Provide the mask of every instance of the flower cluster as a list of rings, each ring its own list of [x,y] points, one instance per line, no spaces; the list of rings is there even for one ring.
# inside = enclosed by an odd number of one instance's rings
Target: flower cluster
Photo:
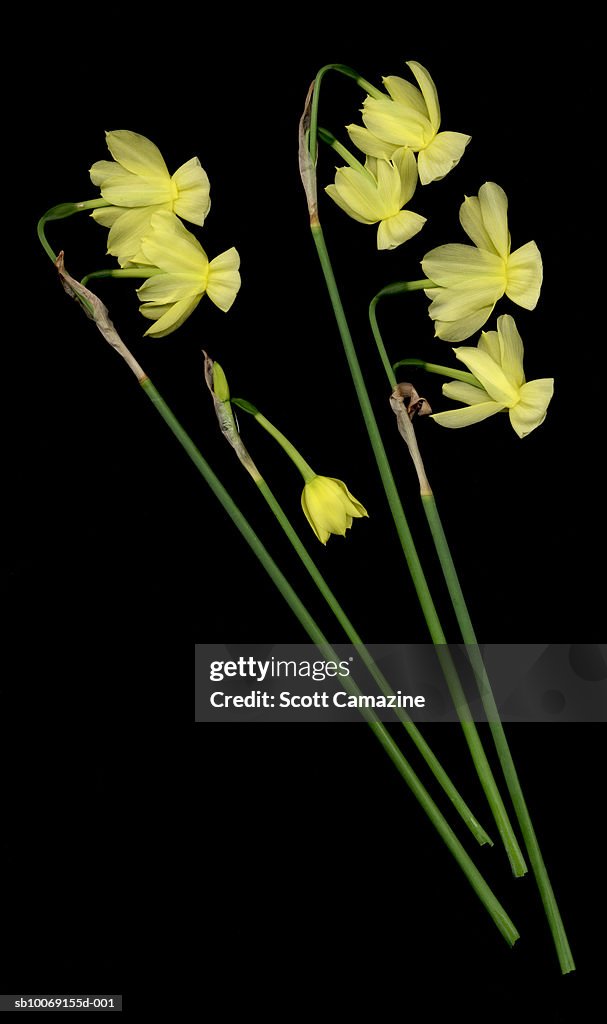
[[[428,71],[417,62],[411,61],[407,63],[420,88],[394,75],[383,79],[386,95],[366,96],[362,111],[363,126],[347,125],[350,140],[367,156],[364,166],[351,157],[349,167],[338,167],[334,184],[326,187],[326,191],[347,214],[365,224],[378,224],[377,249],[393,249],[409,239],[422,228],[426,218],[402,209],[414,195],[418,176],[423,185],[442,178],[459,162],[470,137],[456,132],[439,132],[441,117],[436,87]]]
[[[159,338],[175,331],[193,311],[205,293],[224,312],[230,308],[240,287],[239,258],[236,249],[231,248],[210,261],[196,237],[185,228],[179,217],[198,226],[203,225],[210,208],[210,182],[197,157],[186,162],[171,176],[159,149],[144,136],[128,131],[111,131],[105,136],[113,161],[98,161],[90,169],[91,180],[99,187],[104,204],[91,214],[96,221],[109,229],[108,253],[116,257],[121,267],[134,277],[138,268],[147,280],[137,291],[142,303],[139,311],[154,322],[145,335]]]

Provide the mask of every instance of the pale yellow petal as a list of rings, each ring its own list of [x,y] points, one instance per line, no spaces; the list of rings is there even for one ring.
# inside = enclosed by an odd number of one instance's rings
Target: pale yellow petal
[[[172,179],[178,189],[178,198],[174,201],[173,210],[176,214],[191,223],[202,226],[210,208],[210,183],[207,173],[202,167],[198,158],[194,157],[179,168],[174,174]]]
[[[400,207],[404,206],[412,197],[416,189],[418,178],[417,165],[413,151],[405,147],[401,147],[395,152],[392,159],[399,173],[401,184],[399,202]]]
[[[370,158],[375,164],[375,175],[377,183],[376,196],[377,207],[382,219],[396,215],[402,207],[401,198],[401,190],[402,186],[401,177],[398,169],[392,162]],[[415,159],[411,152],[411,158]]]
[[[150,229],[152,217],[157,208],[153,207],[143,207],[145,208],[120,209],[121,216],[115,219],[108,236],[108,252],[113,255],[128,260],[135,256],[140,248],[142,239]]]
[[[206,278],[208,263],[206,255],[199,242],[172,213],[163,212],[152,215],[150,234],[142,239],[141,248],[149,263],[168,273],[193,273]]]
[[[481,308],[486,307],[492,308],[503,293],[500,287],[491,282],[478,284],[474,282],[466,282],[458,287],[428,289],[427,294],[431,292],[432,301],[429,312],[433,319],[446,320],[456,320],[466,317]]]
[[[206,285],[205,278],[192,275],[162,273],[147,279],[137,290],[137,294],[141,302],[149,302],[155,304],[171,304],[189,297],[200,296],[204,293]]]
[[[236,249],[233,247],[216,257],[210,262],[208,270],[207,293],[212,302],[226,313],[232,305],[240,288],[241,280],[239,272],[240,258]]]
[[[479,350],[486,351],[498,366],[501,364],[501,352],[498,331],[489,331],[481,333],[478,343]]]
[[[442,392],[445,397],[470,405],[491,401],[491,396],[481,387],[475,386],[467,382],[455,380],[444,384],[442,388]]]
[[[406,108],[388,98],[380,100],[368,96],[364,103],[362,115],[365,126],[375,135],[398,147],[405,146],[418,150],[427,144],[433,136],[434,132],[428,118],[411,108]]]
[[[382,83],[386,89],[391,98],[397,103],[414,110],[425,117],[427,117],[427,107],[421,92],[416,86],[402,78],[397,76],[387,76],[382,79]]]
[[[411,211],[404,210],[393,216],[381,221],[378,228],[377,247],[381,250],[389,250],[397,247],[418,233],[426,222],[425,218]]]
[[[543,277],[543,269],[541,255],[535,241],[530,241],[510,255],[507,264],[507,281],[506,294],[513,301],[525,309],[534,309],[539,299]]]
[[[534,380],[525,384],[520,388],[520,400],[518,404],[509,410],[510,421],[515,431],[521,439],[541,424],[546,417],[548,406],[553,395],[554,387],[554,378]]]
[[[458,164],[471,137],[460,133],[452,132],[441,132],[431,141],[427,147],[419,152],[418,159],[419,178],[422,185],[426,185],[433,181],[441,180]]]
[[[101,160],[93,164],[89,171],[90,177],[93,184],[100,187],[105,179],[114,175],[120,168],[114,161]]]
[[[513,317],[507,314],[499,317],[497,321],[497,327],[500,349],[500,362],[505,375],[515,388],[520,389],[525,381],[523,362],[524,350],[522,340]]]
[[[508,379],[500,366],[496,364],[488,353],[475,347],[460,347],[455,350],[456,357],[465,364],[487,392],[493,401],[509,406],[515,405],[519,399],[519,392]]]
[[[121,130],[106,132],[106,141],[113,158],[126,169],[136,175],[149,176],[169,180],[169,173],[165,162],[157,146],[145,137],[130,131]]]
[[[504,405],[491,401],[482,403],[443,412],[431,415],[431,419],[443,426],[451,428],[458,428],[467,426],[481,421],[503,410]]]
[[[93,210],[90,216],[98,223],[107,228],[111,228],[118,218],[124,215],[126,211],[124,208],[109,206]]]
[[[441,119],[439,102],[436,88],[434,82],[429,73],[422,65],[415,61],[408,61],[407,64],[416,78],[422,94],[428,113],[429,119],[435,131],[438,131]]]
[[[387,143],[377,137],[366,128],[355,124],[347,125],[347,130],[350,138],[354,145],[365,154],[384,159],[390,159],[397,147],[392,143]]]
[[[488,306],[484,306],[457,320],[449,321],[443,321],[436,319],[434,322],[435,336],[450,343],[457,343],[466,340],[476,333],[486,322],[493,310],[494,304]]]
[[[502,188],[493,182],[487,182],[480,187],[478,195],[482,219],[486,231],[495,249],[500,256],[507,258],[510,248],[510,241],[507,214],[508,202],[506,194]]]
[[[349,216],[358,222],[368,225],[377,222],[366,217],[361,217],[354,209],[345,202],[335,184],[332,184],[325,187],[325,191],[342,210]]]
[[[171,204],[173,197],[169,178],[164,181],[160,179],[147,179],[133,174],[118,167],[116,174],[105,179],[101,187],[101,195],[112,205],[127,207],[137,207],[166,205]]]
[[[473,242],[478,248],[489,252],[498,255],[497,251],[485,227],[482,216],[480,203],[478,197],[466,197],[460,208],[459,219],[464,230]]]
[[[359,221],[370,224],[375,223],[382,218],[383,212],[378,197],[377,185],[373,180],[354,168],[349,167],[337,168],[335,180],[335,187],[341,199],[354,213]]]
[[[149,336],[158,338],[166,336],[176,330],[191,314],[200,302],[201,296],[191,297],[172,304],[169,308],[146,332],[144,336]]]
[[[475,281],[491,283],[497,287],[498,283],[502,283],[502,294],[506,286],[506,277],[504,261],[497,255],[462,243],[450,243],[436,247],[425,255],[421,265],[426,276],[432,281],[442,286],[465,284]]]

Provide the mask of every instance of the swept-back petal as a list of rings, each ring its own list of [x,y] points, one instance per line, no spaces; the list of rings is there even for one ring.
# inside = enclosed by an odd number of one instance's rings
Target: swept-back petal
[[[119,130],[106,132],[106,141],[113,158],[126,169],[137,175],[149,176],[169,179],[168,169],[158,147],[146,137],[130,131]]]
[[[429,73],[422,65],[415,61],[408,61],[407,65],[411,70],[415,77],[419,85],[428,112],[428,116],[434,130],[438,131],[441,119],[439,102],[436,88],[434,82]]]
[[[144,336],[148,336],[160,338],[165,336],[176,330],[191,314],[200,302],[201,296],[199,295],[194,297],[186,298],[171,305],[167,311],[146,331]]]
[[[325,191],[342,210],[349,216],[360,223],[369,224],[375,223],[377,221],[362,216],[347,203],[346,203],[335,184],[332,184],[325,187]]]
[[[400,189],[399,206],[402,207],[410,200],[414,193],[417,185],[418,176],[417,165],[413,151],[405,147],[397,149],[393,156],[393,162],[399,173],[401,186]]]
[[[110,177],[106,178],[100,187],[103,198],[113,205],[128,207],[139,207],[169,204],[173,197],[169,178],[165,181],[161,179],[146,179],[117,167],[117,173]]]
[[[530,241],[511,254],[507,262],[507,281],[506,294],[514,302],[526,309],[534,309],[539,299],[543,277],[543,269],[541,255],[535,241]]]
[[[499,255],[488,233],[483,221],[480,203],[478,197],[465,197],[464,201],[461,206],[459,216],[460,222],[464,230],[474,244],[478,248],[494,254]]]
[[[208,268],[207,293],[209,297],[222,311],[227,312],[233,303],[240,288],[241,280],[239,272],[240,258],[236,249],[233,247],[211,260]]]
[[[497,321],[497,327],[500,349],[500,363],[507,378],[519,390],[525,382],[523,363],[524,350],[522,340],[513,317],[507,314],[499,317]]]
[[[492,400],[510,407],[515,405],[519,400],[519,391],[508,379],[500,366],[496,364],[488,353],[475,347],[461,347],[455,350],[456,357],[461,360],[479,381],[490,396]]]
[[[90,169],[89,172],[92,183],[97,186],[101,186],[104,180],[114,175],[120,168],[114,161],[101,160],[94,163]]]
[[[374,223],[381,219],[382,213],[381,205],[378,199],[378,190],[376,182],[359,171],[350,167],[337,168],[335,180],[335,187],[344,203],[357,213],[357,219],[365,223]]]
[[[522,438],[541,424],[546,417],[548,406],[553,395],[554,387],[554,378],[533,380],[523,385],[520,390],[520,402],[509,410],[510,421],[518,436]]]
[[[508,202],[506,194],[502,188],[493,182],[486,182],[480,187],[478,196],[484,227],[497,253],[504,258],[508,256],[510,249],[510,240],[507,215]]]
[[[418,159],[419,176],[422,185],[444,178],[459,162],[471,137],[460,133],[452,132],[441,132],[429,143],[427,147],[419,152]]]
[[[173,214],[167,211],[163,211],[152,216],[150,234],[142,239],[141,248],[149,263],[168,273],[193,273],[206,278],[208,262],[206,254],[198,241]]]
[[[155,304],[169,304],[204,293],[206,285],[206,279],[199,276],[164,273],[147,279],[137,290],[137,295],[142,302],[151,302]]]
[[[506,285],[506,277],[504,261],[497,255],[462,243],[449,243],[435,248],[425,255],[421,264],[425,274],[430,280],[443,287],[470,283],[475,280],[491,282],[497,287],[498,283],[502,282],[502,295]]]
[[[371,158],[367,161],[375,165],[373,172],[377,180],[376,201],[381,214],[381,218],[393,216],[398,213],[402,206],[401,199],[402,182],[399,170],[392,162]],[[411,159],[416,160],[411,152]]]
[[[152,215],[159,209],[156,207],[146,207],[142,208],[121,209],[119,217],[115,219],[108,236],[108,253],[123,259],[130,259],[139,251],[142,239],[146,233],[150,231]]]
[[[366,128],[355,124],[351,124],[345,127],[351,140],[357,148],[367,155],[389,160],[397,147],[392,143],[387,143],[376,136]]]
[[[122,208],[109,206],[93,210],[90,216],[98,223],[107,228],[111,228],[118,218],[124,215],[126,211]]]
[[[192,223],[202,226],[210,208],[210,183],[207,173],[202,167],[198,158],[194,157],[179,168],[174,174],[172,179],[178,189],[178,198],[174,201],[173,210],[179,216]]]
[[[481,332],[477,347],[480,351],[486,351],[496,364],[501,365],[501,353],[499,337],[497,331]]]
[[[501,286],[490,281],[486,282],[471,281],[464,283],[457,287],[451,287],[432,289],[428,289],[427,294],[431,292],[431,296],[433,300],[429,309],[430,316],[434,319],[447,320],[457,320],[466,317],[482,307],[488,306],[493,307],[503,293]]]
[[[462,402],[468,405],[473,405],[486,402],[491,401],[490,395],[481,386],[477,387],[467,382],[455,380],[444,384],[442,388],[443,395],[454,400]]]
[[[428,109],[422,94],[416,86],[402,78],[397,76],[387,76],[381,80],[388,93],[394,102],[414,110],[425,117],[428,117]]]
[[[450,343],[457,343],[468,339],[486,323],[494,308],[494,304],[484,306],[464,317],[451,321],[444,321],[437,319],[434,322],[436,336]]]
[[[418,150],[427,144],[435,133],[428,118],[412,108],[401,106],[387,97],[381,100],[368,97],[364,102],[362,115],[365,126],[376,136],[396,146],[408,146],[413,149]]]
[[[378,229],[377,246],[379,250],[394,249],[418,233],[426,222],[425,218],[411,211],[404,210],[391,217],[381,220]]]
[[[458,428],[467,426],[481,421],[503,410],[505,406],[496,402],[491,401],[434,414],[429,417],[441,425],[450,428]]]

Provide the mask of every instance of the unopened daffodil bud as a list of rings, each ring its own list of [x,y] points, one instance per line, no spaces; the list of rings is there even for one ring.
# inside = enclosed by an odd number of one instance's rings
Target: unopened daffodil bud
[[[210,186],[208,177],[196,156],[190,159],[171,176],[159,149],[147,138],[134,132],[121,130],[106,133],[106,139],[113,161],[97,161],[90,169],[91,181],[100,188],[102,197],[111,205],[95,210],[92,215],[97,222],[110,229],[108,240],[108,252],[117,257],[121,265],[136,261],[141,239],[148,233],[152,215],[161,210],[169,211],[189,222],[201,226],[210,208]]]
[[[353,518],[369,516],[362,504],[355,499],[341,480],[315,475],[305,483],[302,495],[302,507],[310,525],[321,543],[326,544],[331,534],[345,536],[346,530],[351,527]]]
[[[554,388],[554,378],[547,378],[526,382],[523,367],[523,344],[514,320],[510,315],[501,315],[497,322],[497,331],[483,332],[477,347],[458,347],[454,354],[466,365],[477,381],[477,385],[457,380],[444,384],[442,389],[445,396],[465,404],[466,407],[435,414],[431,417],[442,426],[457,428],[478,422],[501,411],[508,411],[512,427],[521,439],[544,421]]]
[[[420,231],[427,219],[415,213],[402,209],[414,194],[417,182],[417,170],[414,156],[410,149],[402,149],[390,160],[368,157],[364,167],[349,166],[338,168],[336,172],[335,183],[326,187],[327,194],[352,218],[364,224],[378,224],[377,249],[392,249],[403,243]]]
[[[191,314],[205,293],[224,312],[231,308],[240,287],[239,258],[237,250],[233,247],[210,261],[199,242],[171,212],[161,211],[153,214],[148,235],[141,240],[141,251],[147,267],[156,270],[136,292],[142,302],[141,315],[156,322],[145,332],[147,336],[162,337],[175,331]]]
[[[423,272],[437,287],[426,289],[426,295],[432,299],[428,314],[435,322],[435,335],[450,342],[464,341],[485,324],[498,300],[505,294],[514,302],[526,309],[534,309],[539,299],[543,274],[541,255],[535,242],[530,241],[512,253],[507,214],[508,201],[505,191],[493,182],[486,182],[480,189],[477,197],[466,198],[460,209],[460,223],[474,244],[446,244],[431,250],[422,261]]]
[[[217,361],[212,361],[213,381],[213,394],[222,402],[229,402],[230,396],[229,387],[225,373],[220,365]]]
[[[393,158],[401,147],[406,147],[418,154],[419,177],[422,185],[441,179],[460,161],[471,136],[453,132],[439,132],[441,117],[436,87],[428,71],[416,61],[408,61],[408,65],[420,88],[395,75],[382,79],[388,94],[380,97],[368,95],[363,104],[362,117],[365,127],[354,125],[347,126],[350,138],[359,149],[371,156],[387,159]]]

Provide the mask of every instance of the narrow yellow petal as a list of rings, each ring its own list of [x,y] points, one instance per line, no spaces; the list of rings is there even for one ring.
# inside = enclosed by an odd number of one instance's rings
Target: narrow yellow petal
[[[106,141],[113,158],[126,169],[136,175],[148,176],[169,179],[169,173],[165,162],[157,146],[144,136],[130,131],[119,130],[106,132]]]
[[[503,410],[505,406],[496,402],[490,401],[453,410],[432,414],[430,418],[434,420],[441,425],[450,428],[461,428],[481,421]]]
[[[158,338],[163,337],[175,331],[191,314],[199,303],[202,296],[191,297],[172,304],[169,308],[146,332],[144,336],[149,336]]]
[[[390,159],[396,148],[394,144],[387,143],[377,137],[368,129],[358,125],[352,124],[347,126],[347,130],[350,138],[354,145],[365,154],[383,159]]]
[[[428,113],[427,106],[421,92],[416,86],[402,78],[397,76],[387,76],[381,80],[388,93],[394,102],[413,109],[426,118]]]
[[[463,243],[450,243],[437,247],[426,254],[421,263],[424,272],[430,280],[441,286],[470,285],[476,280],[490,282],[496,286],[502,281],[502,294],[506,287],[506,277],[504,261],[499,256]]]
[[[411,70],[417,80],[427,108],[429,119],[435,132],[438,131],[441,119],[439,103],[437,91],[434,82],[429,73],[422,65],[415,61],[408,61],[407,65]]]
[[[460,208],[459,219],[464,230],[474,244],[478,248],[494,254],[499,255],[485,227],[482,216],[480,203],[478,197],[466,197]]]
[[[491,401],[490,395],[481,387],[477,387],[467,382],[455,380],[444,384],[442,388],[442,392],[445,397],[470,405],[474,405]]]
[[[502,188],[493,182],[486,182],[479,190],[478,196],[484,227],[500,257],[507,258],[510,250],[510,238],[508,230],[507,210],[508,202],[506,194]]]
[[[402,147],[395,152],[392,159],[399,173],[401,184],[399,202],[400,207],[404,206],[412,197],[416,189],[418,178],[417,164],[412,150]]]
[[[455,350],[456,357],[461,360],[479,381],[490,396],[492,400],[509,407],[514,406],[519,400],[519,392],[508,379],[500,366],[496,364],[487,352],[471,347],[460,347]]]
[[[500,349],[500,361],[503,371],[510,382],[519,390],[525,381],[523,365],[524,350],[522,340],[512,316],[508,315],[503,315],[498,318],[497,327]]]

